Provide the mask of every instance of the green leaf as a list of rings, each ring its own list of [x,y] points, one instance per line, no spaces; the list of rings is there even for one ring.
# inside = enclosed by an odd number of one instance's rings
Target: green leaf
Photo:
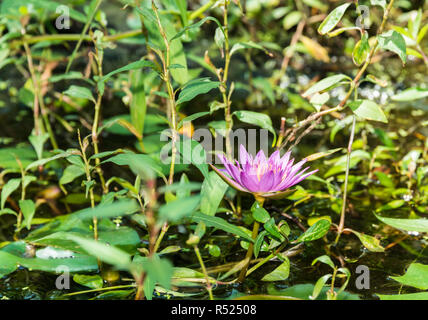
[[[90,89],[81,86],[71,85],[67,90],[62,93],[68,96],[78,98],[90,100],[95,103],[95,100]]]
[[[266,54],[271,55],[264,47],[258,44],[251,41],[246,41],[248,42],[241,42],[235,43],[232,47],[230,51],[230,56],[231,56],[238,51],[245,49],[251,48],[261,50],[265,52]]]
[[[264,237],[267,235],[267,231],[266,230],[262,230],[264,231],[260,232],[255,240],[254,247],[254,256],[257,258],[262,247],[264,241]]]
[[[214,216],[225,193],[228,187],[228,186],[215,172],[211,171],[209,174],[209,178],[204,180],[201,189],[201,204],[200,211],[205,214],[212,216]]]
[[[73,181],[78,177],[85,174],[85,172],[83,168],[79,166],[75,165],[71,165],[67,167],[66,167],[59,181],[60,184],[65,184],[69,183]]]
[[[126,199],[128,200],[123,200],[117,201],[111,204],[101,204],[93,208],[89,208],[78,211],[72,214],[75,217],[82,220],[92,219],[93,217],[102,218],[107,218],[127,215],[132,214],[139,210],[140,208],[134,200]]]
[[[370,251],[373,252],[384,252],[385,249],[380,245],[380,240],[374,237],[364,234],[360,233],[356,231],[352,230],[352,234],[353,233],[359,238],[361,242],[364,246],[366,248]]]
[[[271,84],[268,79],[260,77],[256,77],[258,78],[254,78],[253,81],[254,86],[261,90],[264,93],[271,103],[273,106],[275,103],[275,94]]]
[[[288,30],[295,26],[302,20],[303,16],[303,14],[299,11],[292,11],[283,18],[282,24],[285,30]]]
[[[204,116],[210,114],[210,112],[198,112],[186,117],[179,122],[177,127],[178,127],[179,130],[183,125],[185,122],[189,122]]]
[[[156,66],[152,61],[144,60],[140,60],[131,63],[123,67],[117,69],[103,76],[98,82],[98,89],[102,95],[103,91],[104,93],[104,83],[110,79],[113,75],[126,71],[141,69],[145,67],[148,67],[156,70]]]
[[[387,123],[388,121],[384,113],[380,107],[376,102],[369,100],[356,100],[348,103],[348,106],[352,109],[353,113],[362,118],[368,120],[378,121],[382,122]]]
[[[406,219],[388,218],[382,217],[375,214],[376,217],[383,222],[395,228],[407,231],[412,231],[428,233],[428,219]]]
[[[0,267],[0,275],[6,275],[6,274],[14,271],[18,265],[29,269],[30,270],[36,270],[48,272],[64,272],[66,267],[68,272],[85,272],[98,270],[97,260],[95,258],[85,255],[75,254],[73,258],[51,259],[29,258],[23,258],[7,252],[0,251],[0,261],[2,261],[2,265]]]
[[[395,101],[411,101],[421,99],[428,97],[428,89],[426,89],[414,87],[415,88],[410,88],[403,91],[393,96],[391,99]]]
[[[324,287],[327,282],[332,276],[331,274],[326,274],[318,279],[314,286],[312,294],[309,298],[312,300],[314,300],[317,298],[324,288]]]
[[[378,36],[378,39],[379,47],[385,50],[388,50],[398,54],[403,63],[406,63],[407,56],[406,53],[406,44],[405,40],[401,34],[394,30],[391,30]]]
[[[178,104],[180,104],[191,100],[198,95],[206,93],[215,88],[217,88],[220,86],[220,82],[216,81],[210,81],[209,79],[205,78],[201,78],[193,80],[191,82],[185,85],[183,89],[182,89],[176,102]]]
[[[414,287],[423,290],[428,290],[428,265],[417,263],[412,263],[409,267],[406,272],[403,276],[396,276],[398,277],[391,276],[391,278],[399,282],[404,285]]]
[[[382,206],[375,211],[377,212],[391,210],[396,209],[402,206],[406,203],[406,201],[402,199],[399,199],[391,201],[390,202]]]
[[[377,177],[380,183],[384,186],[388,188],[394,188],[395,186],[395,185],[392,179],[386,174],[380,171],[378,171],[374,173]]]
[[[261,207],[258,207],[253,210],[252,211],[252,215],[255,220],[261,223],[265,223],[270,219],[270,215],[268,211]]]
[[[24,217],[24,221],[22,222],[22,226],[26,226],[28,230],[30,229],[32,220],[34,216],[35,212],[36,209],[35,204],[32,200],[20,200],[19,203],[20,208]]]
[[[347,76],[343,74],[339,74],[337,75],[331,76],[323,79],[319,81],[312,86],[305,92],[304,92],[302,96],[304,97],[308,97],[316,93],[321,92],[325,90],[330,89],[334,86],[346,80],[346,83],[349,83],[352,79]]]
[[[218,26],[218,27],[222,32],[224,35],[224,32],[223,28],[221,24],[216,18],[212,17],[209,16],[202,19],[196,23],[195,23],[191,25],[187,26],[179,31],[179,32],[169,40],[172,42],[174,40],[179,38],[187,32],[187,31],[191,29],[198,28],[207,21],[210,20],[215,22]]]
[[[25,167],[37,159],[37,156],[33,149],[28,147],[23,148],[23,147],[17,148],[0,148],[0,168],[9,169],[20,170],[20,166],[18,165],[17,158],[21,161],[22,166]]]
[[[321,238],[325,236],[327,233],[330,227],[331,223],[329,220],[325,219],[321,219],[318,221],[308,229],[300,236],[295,241],[296,243],[303,242],[313,241]]]
[[[67,239],[75,242],[81,246],[87,253],[99,259],[104,262],[112,265],[120,269],[129,270],[131,266],[131,256],[126,252],[108,244],[103,242],[85,238],[69,233],[63,233],[63,239]]]
[[[1,193],[1,206],[0,208],[3,210],[7,199],[19,186],[21,182],[21,179],[15,178],[14,179],[10,179],[3,187]]]
[[[155,256],[155,257],[143,259],[142,262],[142,266],[143,268],[154,283],[159,283],[163,287],[170,290],[171,283],[171,279],[174,273],[174,269],[172,264],[166,259],[161,259]]]
[[[370,49],[370,47],[368,39],[368,34],[365,30],[360,41],[358,41],[353,51],[353,59],[354,63],[358,66],[362,65],[367,59],[369,55]]]
[[[317,258],[313,260],[312,265],[314,265],[318,262],[321,262],[328,265],[333,269],[335,268],[335,266],[333,262],[329,256],[327,255],[322,255],[324,256],[317,257]]]
[[[29,140],[36,152],[38,160],[42,158],[43,148],[44,143],[46,142],[49,137],[49,135],[48,133],[44,133],[46,134],[32,135],[29,138]]]
[[[311,97],[310,102],[318,112],[319,112],[324,104],[330,99],[330,95],[326,92],[321,94],[320,93],[316,93]]]
[[[382,300],[398,300],[402,301],[407,300],[428,300],[428,292],[419,292],[417,293],[403,294],[393,295],[389,295],[375,294]]]
[[[196,212],[191,217],[192,220],[196,222],[202,222],[206,224],[208,226],[217,228],[229,233],[231,233],[241,237],[251,242],[254,242],[254,240],[244,232],[244,231],[237,227],[229,223],[225,220],[221,218],[212,216],[209,216],[205,214]]]
[[[171,74],[174,80],[181,84],[188,82],[190,77],[188,71],[186,57],[181,40],[174,37],[177,33],[175,26],[174,16],[170,14],[161,14],[159,17],[162,26],[165,32],[167,39],[178,39],[174,41],[170,40],[169,44],[170,54],[170,65],[180,65],[184,67],[179,69],[171,69]],[[149,40],[148,45],[155,49],[159,54],[163,54],[159,51],[165,52],[166,50],[164,39],[161,35],[156,17],[151,7],[150,1],[143,1],[141,7],[137,7],[136,10],[144,17],[143,21],[148,33]]]
[[[346,3],[334,9],[324,20],[321,24],[318,29],[318,32],[322,35],[323,35],[329,32],[339,23],[348,7],[352,4],[350,3]]]
[[[209,250],[210,255],[212,255],[214,257],[220,257],[221,253],[221,248],[220,250],[219,246],[215,245],[207,245]]]
[[[99,289],[103,287],[103,280],[101,276],[97,275],[88,275],[80,274],[76,274],[73,276],[73,280],[77,283],[83,286],[93,289]]]
[[[266,275],[262,278],[262,281],[280,281],[285,280],[289,277],[290,267],[290,263],[288,258],[286,257],[284,262],[270,273]]]
[[[203,175],[205,179],[209,179],[209,173],[206,155],[206,152],[203,146],[198,142],[186,136],[181,136],[182,139],[176,145],[177,149],[180,153],[182,157],[182,164],[192,164],[198,168]]]
[[[370,0],[370,1],[373,6],[377,5],[383,7],[381,8],[386,9],[386,4],[387,6],[386,0]]]
[[[189,215],[195,211],[200,202],[200,195],[196,196],[193,196],[169,202],[163,205],[159,209],[159,218],[165,221],[176,222],[180,221],[180,220]]]
[[[127,165],[132,170],[134,174],[139,176],[145,180],[150,180],[156,177],[155,173],[159,173],[158,174],[163,176],[161,166],[154,159],[147,155],[143,154],[128,153],[119,154],[108,159],[101,163],[111,162],[120,165]]]
[[[42,166],[52,161],[62,158],[68,157],[78,152],[77,150],[69,149],[71,150],[63,151],[51,157],[42,159],[35,161],[28,165],[25,169],[25,171],[29,171],[31,169],[36,168],[40,166]]]
[[[264,223],[264,227],[267,232],[278,241],[282,242],[286,239],[285,238],[281,233],[281,230],[279,229],[275,223],[275,222],[274,218],[270,218],[267,222]]]
[[[241,121],[247,123],[255,125],[267,130],[273,134],[274,138],[273,145],[275,145],[276,139],[276,132],[272,125],[272,123],[271,119],[268,115],[256,112],[250,111],[235,111],[233,114]]]
[[[147,108],[146,102],[145,85],[145,75],[143,71],[137,70],[133,70],[130,75],[131,89],[132,96],[130,104],[130,110],[131,122],[134,127],[138,133],[143,134]]]
[[[300,284],[289,287],[285,289],[278,290],[273,286],[268,286],[268,294],[281,295],[295,297],[306,300],[310,299],[311,294],[313,294],[314,288],[314,284]],[[334,292],[338,292],[338,300],[359,300],[358,295],[345,292],[340,292],[340,294],[336,288]],[[326,294],[331,288],[323,287],[320,294],[316,300],[326,300],[327,296]]]

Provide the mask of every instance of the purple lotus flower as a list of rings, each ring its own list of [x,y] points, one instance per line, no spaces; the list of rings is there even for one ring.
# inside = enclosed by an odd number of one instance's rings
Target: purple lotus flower
[[[319,170],[315,170],[307,173],[304,173],[310,168],[308,167],[301,169],[307,160],[307,158],[293,165],[294,159],[290,158],[291,152],[288,152],[281,158],[279,151],[276,151],[267,159],[262,149],[254,158],[247,152],[242,144],[240,147],[240,161],[235,160],[236,166],[223,155],[218,156],[224,165],[226,169],[221,169],[211,166],[228,184],[238,190],[251,193],[257,196],[272,198],[279,198],[287,195],[293,192],[289,188],[297,184]]]

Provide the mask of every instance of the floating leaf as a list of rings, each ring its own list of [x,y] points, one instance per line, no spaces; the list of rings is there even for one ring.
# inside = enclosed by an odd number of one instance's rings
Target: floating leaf
[[[407,231],[411,231],[422,232],[428,233],[428,219],[406,219],[388,218],[375,215],[378,219],[387,224],[395,228]]]
[[[391,278],[399,282],[404,285],[414,287],[423,290],[428,290],[428,265],[417,263],[412,263],[409,267],[406,272],[403,276],[396,276],[398,277],[391,276]]]
[[[80,274],[76,274],[73,276],[73,280],[77,283],[83,286],[85,286],[92,289],[99,289],[103,287],[103,280],[101,276],[97,275],[88,275]]]
[[[261,280],[264,281],[280,281],[285,280],[289,277],[290,267],[290,263],[288,258],[285,258],[285,261],[279,266],[271,272],[263,277]]]

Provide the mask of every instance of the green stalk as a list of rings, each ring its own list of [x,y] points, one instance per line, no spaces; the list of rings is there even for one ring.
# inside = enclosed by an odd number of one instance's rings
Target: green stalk
[[[218,0],[210,0],[210,1],[206,3],[206,4],[202,6],[198,9],[192,12],[189,16],[189,20],[192,20],[198,17],[202,14],[207,10],[211,8],[216,2]]]
[[[68,73],[72,64],[73,61],[79,49],[82,42],[83,42],[83,38],[86,34],[89,28],[91,23],[94,18],[97,11],[103,0],[97,0],[97,1],[94,8],[89,17],[80,36],[77,44],[75,48],[72,53],[71,57],[67,65],[65,73]]]
[[[238,282],[243,282],[245,279],[250,262],[253,254],[254,244],[255,243],[251,242],[248,247],[245,259],[248,259],[248,261],[244,267],[241,271],[239,276],[238,278]],[[260,226],[259,222],[255,221],[253,226],[252,235],[252,239],[254,240],[256,239],[258,235],[258,231]],[[256,201],[257,201],[260,207],[263,207],[264,200],[265,199],[260,197],[256,197]]]
[[[232,148],[230,138],[230,134],[232,127],[231,104],[227,90],[227,84],[230,62],[231,59],[230,54],[230,49],[228,29],[228,1],[224,1],[224,29],[225,40],[224,44],[225,48],[225,63],[223,75],[221,79],[221,83],[220,90],[222,94],[223,102],[225,106],[225,111],[226,133],[226,154],[230,160],[232,157]]]
[[[350,161],[352,149],[352,146],[354,139],[356,121],[356,117],[355,114],[353,117],[353,121],[351,129],[351,133],[348,145],[347,154],[346,166],[345,181],[343,199],[340,222],[338,228],[338,234],[335,242],[337,243],[344,228],[345,219],[346,207],[347,196],[348,182],[350,165]]]
[[[199,249],[197,245],[194,245],[194,250],[197,257],[206,280],[207,290],[209,294],[210,300],[214,300],[212,291],[211,284],[209,280],[209,277],[206,269],[201,255]]]

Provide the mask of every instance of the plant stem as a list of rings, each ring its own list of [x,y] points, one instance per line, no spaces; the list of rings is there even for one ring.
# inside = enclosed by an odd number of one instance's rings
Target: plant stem
[[[192,20],[198,17],[202,14],[207,10],[211,8],[216,2],[218,0],[211,0],[205,4],[198,9],[192,12],[189,16],[189,20]]]
[[[247,263],[241,271],[238,280],[238,282],[243,282],[245,279],[250,262],[253,254],[254,244],[252,241],[249,245],[246,255],[245,259],[249,260],[248,261]],[[253,226],[252,235],[252,239],[254,240],[257,238],[260,225],[258,221],[255,221]],[[264,198],[260,197],[256,197],[256,200],[261,208],[262,206],[263,208]]]
[[[214,300],[213,296],[212,291],[211,283],[210,283],[208,274],[206,269],[202,258],[198,247],[197,245],[194,245],[194,250],[197,257],[206,280],[207,290],[209,294],[210,300]]]
[[[346,206],[347,196],[348,182],[350,165],[350,161],[352,149],[352,146],[354,139],[356,121],[356,117],[354,114],[353,119],[353,121],[348,145],[346,166],[345,181],[343,199],[340,222],[338,228],[338,234],[335,242],[337,243],[344,228],[345,218]]]
[[[296,124],[293,128],[288,130],[289,133],[286,140],[282,144],[279,149],[284,148],[291,139],[291,138],[295,136],[298,130],[314,121],[319,118],[330,113],[342,111],[346,107],[346,103],[351,96],[357,86],[359,81],[364,74],[366,70],[370,64],[378,46],[378,38],[376,37],[375,41],[371,49],[368,57],[363,66],[359,70],[357,74],[353,80],[352,80],[350,89],[347,94],[342,100],[336,107],[321,111],[313,114]],[[377,35],[382,34],[384,29],[390,12],[393,6],[394,0],[391,0],[389,4],[384,13],[383,18],[381,25],[378,30]],[[310,132],[305,132],[306,134]]]
[[[82,41],[92,41],[91,35],[71,34],[50,34],[46,35],[34,36],[24,35],[21,39],[17,40],[11,42],[11,47],[15,48],[25,43],[32,44],[47,41],[78,41],[82,38]],[[142,34],[142,30],[131,30],[113,35],[109,35],[104,37],[105,41],[112,42],[134,37]]]
[[[87,182],[91,182],[92,181],[90,171],[90,166],[88,160],[86,156],[86,147],[83,145],[80,134],[80,132],[78,129],[78,138],[83,160],[85,165],[85,171]],[[94,239],[98,241],[98,229],[97,224],[98,226],[98,219],[94,215],[93,220],[93,229]],[[89,193],[91,205],[91,209],[95,207],[95,199],[94,195],[93,188],[91,185],[89,188]]]
[[[227,90],[227,85],[229,69],[231,57],[230,56],[230,49],[228,29],[228,1],[224,1],[224,32],[225,40],[224,44],[225,52],[225,63],[224,70],[223,74],[221,78],[221,83],[220,90],[222,94],[223,102],[225,106],[226,138],[225,136],[226,143],[226,154],[229,159],[232,159],[232,147],[230,139],[230,134],[232,127],[231,104]]]
[[[169,99],[169,116],[171,121],[172,127],[172,149],[170,169],[169,178],[168,182],[171,184],[173,183],[174,170],[177,150],[176,145],[177,140],[178,136],[177,131],[177,116],[175,96],[174,90],[171,82],[169,69],[170,65],[170,45],[167,37],[163,27],[160,20],[158,11],[153,1],[152,2],[152,7],[156,17],[159,30],[162,37],[164,41],[165,49],[165,56],[160,55],[163,65],[163,79],[166,85],[168,93]]]
[[[94,148],[94,155],[97,155],[99,153],[98,138],[98,130],[100,118],[101,108],[102,99],[103,95],[99,90],[97,98],[95,105],[95,110],[93,123],[92,128],[92,135],[91,135]],[[100,166],[100,159],[96,157],[95,162],[96,166],[96,170],[99,176],[102,187],[105,194],[108,193],[108,189],[106,186],[105,180]],[[103,51],[98,49],[95,43],[96,53],[97,51],[96,59],[98,67],[98,75],[101,79],[103,76],[102,66],[103,62]]]
[[[50,139],[53,148],[57,150],[58,146],[54,135],[48,118],[40,88],[40,84],[34,67],[31,50],[27,42],[24,40],[23,44],[27,58],[28,65],[32,80],[33,84],[34,92],[34,126],[36,135],[40,135],[42,130],[40,127],[39,113],[41,112],[42,118]],[[22,28],[22,34],[25,35],[26,33],[25,28]]]
[[[350,137],[348,145],[347,156],[346,170],[344,191],[340,222],[338,226],[338,234],[336,238],[335,243],[337,243],[343,231],[344,227],[347,195],[348,181],[349,175],[350,159],[352,150],[352,146],[354,138],[356,119],[354,114]],[[354,91],[357,93],[358,83],[360,79],[363,75],[368,66],[369,66],[378,46],[378,37],[372,47],[368,58],[363,66],[359,71],[357,75],[352,82],[351,89],[348,93],[344,100],[338,105],[343,107]],[[384,13],[383,19],[381,25],[378,30],[377,35],[382,34],[385,27],[388,16],[393,6],[394,0],[391,0],[389,4]]]
[[[73,61],[78,51],[83,40],[84,35],[86,34],[91,24],[91,23],[94,18],[97,11],[103,0],[97,0],[93,9],[84,27],[74,50],[73,51],[69,61],[67,65],[65,73],[68,73],[72,64]]]

